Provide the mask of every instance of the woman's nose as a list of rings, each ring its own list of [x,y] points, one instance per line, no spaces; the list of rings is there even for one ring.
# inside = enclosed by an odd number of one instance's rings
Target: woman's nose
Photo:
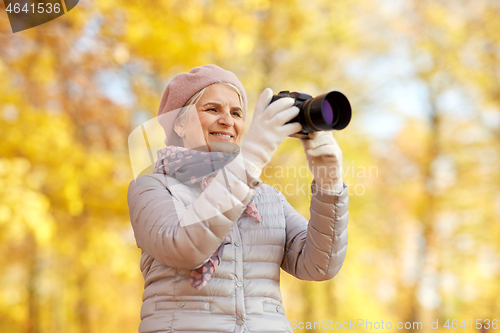
[[[230,127],[234,125],[234,121],[229,112],[225,112],[221,114],[218,120],[218,123],[222,125],[224,125]]]

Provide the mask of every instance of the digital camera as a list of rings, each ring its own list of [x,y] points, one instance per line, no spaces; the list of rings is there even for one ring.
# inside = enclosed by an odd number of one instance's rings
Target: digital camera
[[[310,132],[338,130],[344,129],[349,123],[351,118],[351,107],[349,102],[345,95],[337,91],[332,91],[318,96],[314,98],[310,95],[298,92],[281,91],[272,97],[271,103],[283,97],[292,97],[295,101],[294,106],[298,107],[300,111],[297,117],[293,118],[289,123],[294,122],[299,122],[302,126],[302,130],[294,136],[300,137],[308,134]]]

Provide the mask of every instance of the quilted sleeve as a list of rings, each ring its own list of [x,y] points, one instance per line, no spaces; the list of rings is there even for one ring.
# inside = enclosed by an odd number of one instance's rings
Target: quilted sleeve
[[[219,246],[254,195],[256,186],[260,185],[261,181],[250,176],[245,170],[241,154],[237,158],[230,162],[219,172],[211,183],[191,205],[187,207],[169,191],[176,191],[175,186],[168,188],[168,178],[161,174],[157,174],[142,176],[130,183],[127,198],[131,222],[138,247],[155,259],[164,264],[172,267],[186,269],[194,269],[201,266]]]
[[[310,211],[311,215],[309,222],[292,207],[281,193],[280,194],[286,220],[286,243],[284,256],[281,266],[285,271],[302,280],[321,281],[333,278],[339,271],[343,264],[346,254],[348,239],[347,227],[348,217],[348,202],[347,187],[345,183],[340,193],[334,194],[323,192],[313,182],[311,186],[313,195],[311,201]]]

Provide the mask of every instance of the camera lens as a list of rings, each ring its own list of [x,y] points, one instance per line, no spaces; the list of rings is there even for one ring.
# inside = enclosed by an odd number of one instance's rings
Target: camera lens
[[[324,120],[326,124],[331,125],[332,125],[334,118],[334,112],[331,105],[328,100],[325,99],[322,104],[322,115]]]
[[[325,108],[332,111],[324,111],[324,108],[322,111],[325,122],[330,126],[330,129],[340,130],[345,128],[349,123],[351,119],[351,113],[352,113],[350,104],[347,98],[341,93],[337,91],[333,91],[325,95],[325,99],[323,103],[323,107],[325,105],[325,101],[328,101],[329,107]],[[325,116],[325,112],[329,117]]]
[[[344,128],[349,124],[351,117],[351,108],[348,99],[341,93],[337,91],[333,91],[326,94],[321,95],[311,99],[307,100],[300,106],[299,121],[303,127],[302,132],[306,133],[311,131],[340,130]]]

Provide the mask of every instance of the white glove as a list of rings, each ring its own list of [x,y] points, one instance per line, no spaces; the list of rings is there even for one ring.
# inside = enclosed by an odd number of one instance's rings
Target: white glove
[[[342,170],[342,152],[338,144],[334,138],[331,132],[322,131],[309,133],[309,138],[301,139],[306,155],[309,167],[314,177],[316,184],[324,191],[331,193],[337,193],[341,191],[343,187]]]
[[[252,121],[245,140],[242,145],[241,150],[248,173],[256,178],[260,177],[262,170],[270,161],[278,146],[290,135],[300,131],[303,127],[297,122],[285,124],[299,114],[299,108],[293,107],[294,99],[288,97],[279,99],[269,105],[273,95],[273,91],[267,87],[262,93],[257,101],[253,115]]]

